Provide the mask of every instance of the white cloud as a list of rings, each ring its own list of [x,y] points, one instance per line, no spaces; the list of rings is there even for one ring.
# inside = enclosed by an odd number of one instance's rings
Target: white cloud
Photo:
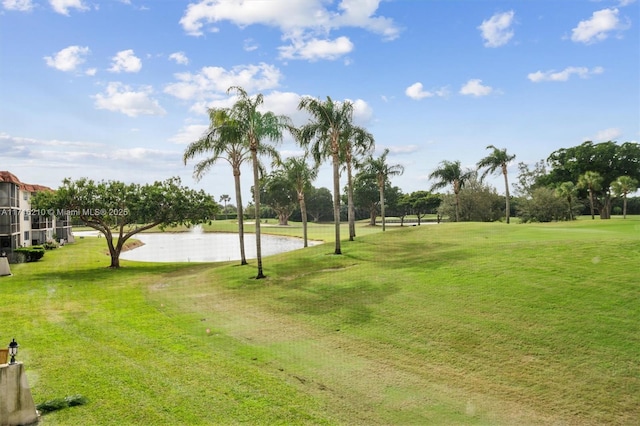
[[[167,113],[159,104],[157,100],[151,98],[153,91],[151,87],[147,86],[143,86],[137,91],[132,90],[130,87],[119,82],[110,82],[105,90],[104,94],[98,94],[94,96],[96,108],[110,110],[108,111],[120,112],[131,117],[135,117],[141,115],[163,115]]]
[[[353,103],[354,108],[353,115],[353,123],[359,126],[366,127],[371,121],[373,117],[373,110],[369,104],[365,101],[361,99],[355,100],[348,100]]]
[[[49,0],[49,2],[54,11],[60,14],[69,16],[69,9],[76,9],[82,11],[88,10],[88,7],[83,4],[82,0]]]
[[[202,136],[204,132],[208,130],[209,126],[205,124],[190,124],[192,125],[187,125],[181,128],[179,132],[170,138],[169,137],[169,141],[180,144],[188,144],[195,141],[199,140]]]
[[[139,72],[142,67],[142,63],[140,59],[136,57],[132,49],[122,51],[118,52],[112,59],[112,65],[108,71],[116,73],[125,72],[134,73]]]
[[[595,141],[597,142],[602,141],[614,141],[618,139],[622,134],[621,130],[617,128],[609,128],[598,132],[595,137]]]
[[[166,85],[164,92],[183,100],[207,100],[219,98],[232,86],[241,86],[249,93],[270,89],[279,86],[282,76],[278,68],[265,63],[261,63],[257,65],[241,65],[234,67],[230,70],[220,67],[203,67],[197,74],[187,72],[175,74],[177,82]]]
[[[334,40],[313,38],[309,39],[298,38],[292,39],[292,44],[288,46],[282,46],[278,48],[280,51],[280,57],[286,59],[299,59],[313,61],[320,59],[333,60],[337,59],[341,56],[351,52],[354,46],[348,37],[342,36]]]
[[[97,69],[95,68],[90,68],[85,71],[85,74],[89,76],[93,76],[96,75],[97,71]]]
[[[184,65],[188,65],[189,61],[188,57],[183,53],[185,52],[175,52],[169,55],[169,59],[173,60],[178,64]]]
[[[462,87],[459,92],[459,94],[476,96],[477,97],[489,95],[494,90],[489,86],[485,86],[481,84],[483,80],[477,79],[472,79],[465,83]]]
[[[259,45],[251,38],[247,38],[249,39],[245,39],[243,45],[243,49],[248,52],[250,52],[258,49]]]
[[[487,20],[484,20],[481,25],[477,27],[481,32],[482,37],[485,41],[483,46],[487,47],[498,47],[506,44],[513,37],[514,33],[511,27],[513,23],[515,14],[512,10],[511,12],[497,13]]]
[[[420,100],[424,98],[427,98],[436,96],[440,97],[444,97],[448,96],[448,89],[445,87],[443,87],[434,91],[428,91],[424,90],[422,83],[416,82],[410,86],[405,89],[405,94],[409,97],[415,100]]]
[[[603,67],[597,67],[590,69],[586,67],[568,67],[561,71],[557,72],[553,70],[544,72],[540,71],[528,74],[527,78],[533,82],[552,81],[567,81],[573,74],[577,75],[581,78],[587,78],[592,75],[600,74],[604,72]]]
[[[587,44],[606,39],[611,31],[621,31],[627,29],[630,25],[621,23],[618,17],[619,11],[615,8],[610,9],[604,9],[594,12],[589,20],[580,21],[578,25],[572,31],[571,40],[575,42],[581,42]]]
[[[416,152],[417,152],[421,149],[418,145],[410,144],[411,145],[395,146],[389,146],[388,148],[390,152],[390,153],[397,154],[410,154]]]
[[[45,56],[44,58],[48,66],[63,71],[74,71],[80,65],[85,62],[85,57],[90,53],[90,49],[87,47],[83,47],[74,45],[65,48],[56,53],[54,56]]]
[[[24,12],[28,12],[32,10],[34,6],[32,0],[3,0],[2,3],[3,7],[8,10],[12,10]]]

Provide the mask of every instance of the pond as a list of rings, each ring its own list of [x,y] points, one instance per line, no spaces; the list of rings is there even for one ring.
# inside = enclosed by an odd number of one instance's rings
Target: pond
[[[240,260],[240,250],[238,233],[205,233],[195,227],[191,232],[173,233],[139,233],[132,237],[144,243],[144,245],[122,253],[120,257],[127,260],[155,262],[212,262]],[[269,235],[262,235],[262,245],[262,255],[267,256],[303,248],[303,240],[299,238]],[[247,260],[256,258],[255,234],[245,234],[245,252]],[[77,231],[76,236],[87,235],[96,235],[95,232],[84,234]],[[320,241],[309,241],[309,246],[320,244]]]

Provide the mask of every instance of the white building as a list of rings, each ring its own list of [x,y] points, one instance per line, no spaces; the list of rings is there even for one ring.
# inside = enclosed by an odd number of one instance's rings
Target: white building
[[[8,253],[19,247],[23,247],[42,244],[46,242],[63,239],[68,242],[74,241],[69,217],[48,217],[33,210],[31,204],[31,198],[36,192],[45,191],[52,191],[52,189],[45,186],[22,183],[14,174],[7,171],[0,171],[0,251]]]

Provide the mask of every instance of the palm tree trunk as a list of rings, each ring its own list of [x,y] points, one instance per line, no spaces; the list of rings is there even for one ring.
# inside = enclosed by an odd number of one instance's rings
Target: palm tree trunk
[[[626,192],[623,196],[623,219],[626,219],[627,209],[627,196]]]
[[[298,196],[301,213],[303,228],[303,247],[308,247],[307,223],[307,214],[304,193],[299,193]]]
[[[382,225],[382,229],[383,233],[386,229],[385,212],[384,187],[384,184],[381,186],[379,186],[380,200],[381,213]]]
[[[506,223],[509,224],[510,222],[510,197],[508,181],[507,170],[507,166],[503,164],[502,168],[505,184],[506,207]]]
[[[349,240],[353,241],[356,235],[355,226],[355,210],[353,196],[352,171],[349,163],[347,166],[347,175],[348,183],[347,181],[348,201],[348,212],[349,234]]]
[[[260,198],[259,175],[257,152],[257,148],[252,148],[251,151],[253,165],[254,185],[255,222],[256,250],[258,272],[256,278],[257,279],[261,279],[266,278],[263,272],[261,250],[260,211]]]
[[[594,205],[593,193],[593,189],[590,188],[589,190],[590,202],[590,208],[592,220],[596,219],[595,218]]]
[[[245,251],[244,234],[243,212],[241,192],[240,179],[240,170],[234,170],[234,179],[236,195],[237,213],[238,225],[238,229],[240,249],[241,259],[241,265],[247,265],[248,263],[246,259]]]
[[[339,156],[337,152],[333,154],[333,171],[334,189],[333,193],[334,211],[335,237],[335,249],[334,254],[338,255],[341,254],[340,237],[340,200],[339,189]]]

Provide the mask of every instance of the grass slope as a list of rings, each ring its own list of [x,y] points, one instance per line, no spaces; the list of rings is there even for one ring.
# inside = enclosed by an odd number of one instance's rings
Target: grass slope
[[[331,243],[265,259],[266,280],[253,280],[255,264],[156,264],[125,262],[120,270],[108,270],[103,239],[87,238],[49,253],[38,263],[11,266],[14,276],[0,279],[0,340],[15,337],[22,346],[18,358],[26,364],[35,403],[79,393],[87,397],[90,403],[46,415],[45,424],[396,424],[630,424],[640,418],[640,303],[637,268],[640,260],[640,218],[536,225],[464,224],[394,228],[383,234],[364,227],[355,242],[343,241],[343,256],[333,256]],[[322,238],[325,228],[311,230],[312,238]]]

